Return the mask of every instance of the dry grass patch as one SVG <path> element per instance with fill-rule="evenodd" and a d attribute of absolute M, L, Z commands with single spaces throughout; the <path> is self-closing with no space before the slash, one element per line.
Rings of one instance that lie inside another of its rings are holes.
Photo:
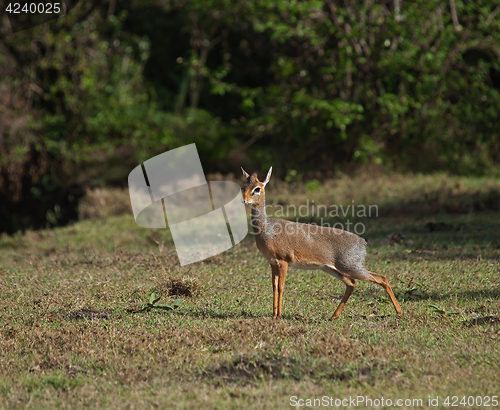
<path fill-rule="evenodd" d="M 158 283 L 158 290 L 167 296 L 189 297 L 198 296 L 201 292 L 201 287 L 199 283 L 196 279 L 188 277 L 168 277 Z"/>
<path fill-rule="evenodd" d="M 77 320 L 81 320 L 85 319 L 89 320 L 96 319 L 108 319 L 111 313 L 110 311 L 97 311 L 89 309 L 83 309 L 78 311 L 72 311 L 66 316 L 66 320 L 72 321 Z"/>
<path fill-rule="evenodd" d="M 80 220 L 87 219 L 96 219 L 105 218 L 112 215 L 118 215 L 129 214 L 131 211 L 131 207 L 130 198 L 127 190 L 116 188 L 96 188 L 94 189 L 87 189 L 86 193 L 79 203 L 78 212 Z"/>
<path fill-rule="evenodd" d="M 464 323 L 468 327 L 485 325 L 496 326 L 500 325 L 500 317 L 492 316 L 486 316 L 484 317 L 480 317 L 472 319 Z"/>

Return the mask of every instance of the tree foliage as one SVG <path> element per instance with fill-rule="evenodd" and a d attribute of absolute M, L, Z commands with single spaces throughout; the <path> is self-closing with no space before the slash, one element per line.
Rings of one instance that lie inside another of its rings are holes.
<path fill-rule="evenodd" d="M 53 187 L 63 188 L 62 198 L 78 195 L 84 185 L 123 183 L 129 170 L 147 157 L 195 141 L 207 171 L 231 171 L 241 164 L 262 167 L 273 164 L 282 177 L 290 168 L 300 173 L 331 172 L 341 164 L 374 162 L 394 168 L 423 171 L 442 169 L 457 173 L 485 173 L 500 160 L 498 117 L 500 107 L 500 7 L 495 1 L 381 0 L 268 1 L 188 0 L 129 0 L 122 2 L 81 2 L 66 17 L 10 36 L 7 15 L 0 16 L 0 196 L 4 200 L 0 212 L 7 216 L 18 203 L 40 200 L 51 204 L 40 212 L 57 214 L 50 199 Z"/>

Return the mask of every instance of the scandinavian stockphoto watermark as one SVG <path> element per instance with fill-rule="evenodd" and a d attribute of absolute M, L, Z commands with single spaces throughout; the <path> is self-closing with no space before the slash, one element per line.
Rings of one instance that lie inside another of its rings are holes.
<path fill-rule="evenodd" d="M 301 407 L 305 406 L 309 408 L 314 407 L 333 407 L 337 408 L 348 407 L 368 407 L 372 408 L 385 407 L 422 407 L 424 403 L 424 399 L 393 399 L 381 397 L 379 398 L 372 398 L 368 396 L 351 396 L 344 398 L 337 398 L 329 396 L 323 396 L 320 398 L 300 398 L 296 396 L 290 396 L 290 406 L 295 407 Z"/>
<path fill-rule="evenodd" d="M 239 185 L 229 181 L 206 181 L 195 143 L 190 144 L 164 153 L 149 159 L 131 171 L 128 178 L 129 192 L 134 217 L 137 224 L 146 228 L 165 228 L 169 226 L 181 266 L 206 259 L 231 248 L 243 240 L 248 233 L 248 223 Z M 352 204 L 348 205 L 317 205 L 314 200 L 298 206 L 266 206 L 266 213 L 272 213 L 274 217 L 297 221 L 301 218 L 312 217 L 318 219 L 320 223 L 284 225 L 284 232 L 272 232 L 276 234 L 290 234 L 313 235 L 325 227 L 349 231 L 360 235 L 365 232 L 365 225 L 360 222 L 353 223 L 348 219 L 341 222 L 327 223 L 336 217 L 350 217 L 357 218 L 378 216 L 378 207 L 374 205 L 369 206 Z M 258 233 L 258 226 L 254 226 L 254 233 Z"/>
<path fill-rule="evenodd" d="M 281 218 L 296 222 L 313 219 L 313 222 L 282 225 L 275 226 L 274 229 L 283 229 L 284 232 L 274 232 L 274 234 L 279 234 L 283 233 L 288 234 L 313 235 L 317 233 L 323 228 L 334 228 L 334 234 L 339 234 L 343 231 L 348 231 L 360 235 L 364 234 L 366 228 L 361 218 L 365 218 L 378 217 L 378 206 L 374 205 L 356 204 L 353 199 L 350 204 L 343 205 L 331 204 L 333 205 L 318 204 L 313 200 L 306 199 L 306 203 L 298 206 L 294 205 L 266 205 L 264 208 L 266 215 L 272 215 L 272 217 Z M 260 233 L 260 227 L 257 217 L 252 223 L 254 234 Z M 258 209 L 253 212 L 259 213 L 263 211 Z M 338 217 L 342 221 L 337 221 Z"/>
<path fill-rule="evenodd" d="M 195 143 L 160 154 L 146 161 L 132 170 L 128 176 L 129 193 L 134 217 L 137 224 L 146 228 L 166 228 L 168 222 L 181 266 L 202 260 L 218 254 L 232 247 L 243 240 L 248 232 L 248 225 L 240 188 L 235 182 L 225 181 L 206 181 Z"/>
<path fill-rule="evenodd" d="M 351 396 L 342 398 L 326 396 L 311 398 L 291 396 L 289 402 L 290 406 L 296 408 L 305 407 L 312 408 L 319 407 L 346 408 L 359 407 L 380 408 L 395 407 L 414 408 L 451 407 L 469 408 L 490 407 L 494 407 L 498 406 L 499 402 L 498 396 L 433 396 L 429 395 L 424 398 L 392 398 L 361 396 Z"/>

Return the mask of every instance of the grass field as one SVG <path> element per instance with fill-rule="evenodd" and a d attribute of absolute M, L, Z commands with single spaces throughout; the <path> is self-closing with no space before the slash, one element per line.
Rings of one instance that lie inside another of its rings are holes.
<path fill-rule="evenodd" d="M 211 259 L 183 267 L 179 266 L 169 231 L 138 228 L 130 214 L 127 193 L 115 190 L 90 193 L 82 208 L 87 219 L 68 227 L 0 237 L 0 408 L 161 408 L 172 409 L 287 408 L 303 399 L 345 399 L 362 396 L 372 400 L 423 400 L 403 403 L 399 408 L 429 408 L 428 399 L 438 397 L 439 408 L 446 408 L 445 397 L 460 408 L 479 408 L 479 398 L 491 408 L 500 394 L 500 181 L 492 178 L 462 178 L 443 175 L 374 175 L 342 176 L 325 184 L 271 181 L 267 190 L 267 202 L 276 205 L 304 204 L 315 199 L 315 204 L 377 204 L 378 216 L 354 218 L 352 222 L 363 223 L 366 229 L 362 236 L 369 241 L 367 269 L 386 275 L 403 309 L 403 317 L 397 317 L 383 289 L 360 281 L 342 314 L 335 322 L 330 319 L 344 291 L 344 284 L 322 272 L 289 270 L 286 280 L 282 321 L 272 320 L 272 292 L 270 267 L 258 252 L 251 234 L 233 249 Z M 177 310 L 151 308 L 137 313 L 155 291 L 160 305 L 182 300 Z M 330 217 L 330 222 L 346 222 L 347 217 Z M 312 223 L 319 218 L 311 216 L 302 219 Z"/>

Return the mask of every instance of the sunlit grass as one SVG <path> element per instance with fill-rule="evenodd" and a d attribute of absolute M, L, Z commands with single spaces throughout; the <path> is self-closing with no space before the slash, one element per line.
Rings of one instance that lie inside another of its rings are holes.
<path fill-rule="evenodd" d="M 358 218 L 367 228 L 363 235 L 370 243 L 366 264 L 369 270 L 386 275 L 403 309 L 402 319 L 396 317 L 383 289 L 366 282 L 359 283 L 339 319 L 329 321 L 345 285 L 322 272 L 289 270 L 286 281 L 282 321 L 272 320 L 272 292 L 269 265 L 258 252 L 250 235 L 234 249 L 208 260 L 180 268 L 169 231 L 138 228 L 129 214 L 101 217 L 51 231 L 39 231 L 0 238 L 0 375 L 1 408 L 32 407 L 150 408 L 289 408 L 291 395 L 305 398 L 367 396 L 374 398 L 422 398 L 426 404 L 429 396 L 498 396 L 500 321 L 500 214 L 494 202 L 482 202 L 481 191 L 490 196 L 497 180 L 461 180 L 462 192 L 443 198 L 440 192 L 456 185 L 457 179 L 444 176 L 381 176 L 371 179 L 351 186 L 347 176 L 315 190 L 318 199 L 334 197 L 345 203 L 365 189 L 364 203 L 378 203 L 382 212 L 380 217 Z M 300 192 L 300 185 L 286 192 L 284 185 L 268 186 L 268 200 L 278 197 L 291 203 L 302 203 L 311 192 Z M 183 299 L 176 310 L 148 309 L 133 314 L 132 306 L 147 306 L 153 291 L 163 305 L 173 306 L 176 299 Z M 428 194 L 427 205 L 417 208 L 417 190 Z M 392 186 L 400 193 L 397 200 L 380 187 Z M 447 204 L 461 213 L 440 212 L 440 205 Z M 390 245 L 391 234 L 401 234 L 401 242 Z M 477 204 L 468 213 L 462 204 Z"/>

